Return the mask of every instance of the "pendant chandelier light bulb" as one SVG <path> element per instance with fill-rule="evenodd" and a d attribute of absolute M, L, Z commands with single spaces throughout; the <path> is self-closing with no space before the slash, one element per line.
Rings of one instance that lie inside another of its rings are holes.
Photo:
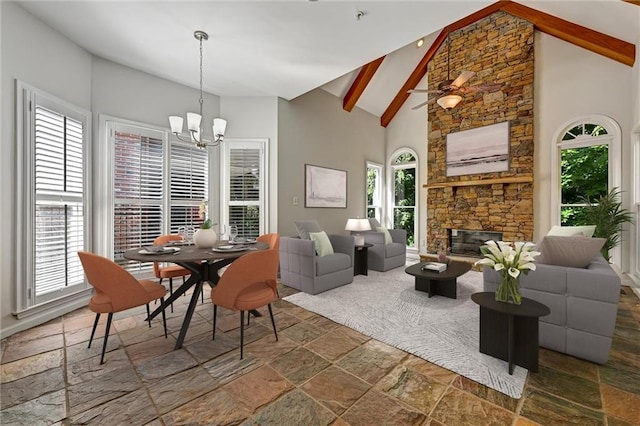
<path fill-rule="evenodd" d="M 182 117 L 178 116 L 170 116 L 169 120 L 172 134 L 179 140 L 185 142 L 193 142 L 199 148 L 205 148 L 208 146 L 216 146 L 223 140 L 226 129 L 226 120 L 219 118 L 214 118 L 212 127 L 213 135 L 213 141 L 209 142 L 205 141 L 202 137 L 201 125 L 203 110 L 203 41 L 208 40 L 208 33 L 198 30 L 194 32 L 194 37 L 199 41 L 200 65 L 200 75 L 199 88 L 200 92 L 199 103 L 199 113 L 187 112 L 187 126 L 190 136 L 190 140 L 181 136 L 184 121 Z"/>

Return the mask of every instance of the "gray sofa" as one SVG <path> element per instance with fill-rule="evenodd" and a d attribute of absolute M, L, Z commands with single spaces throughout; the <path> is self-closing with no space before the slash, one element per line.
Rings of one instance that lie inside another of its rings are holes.
<path fill-rule="evenodd" d="M 543 347 L 601 364 L 607 363 L 617 314 L 617 309 L 620 292 L 620 278 L 603 257 L 598 255 L 585 269 L 544 264 L 536 264 L 537 269 L 521 276 L 520 285 L 522 295 L 547 305 L 551 311 L 550 315 L 539 318 L 539 344 Z M 494 292 L 500 281 L 500 274 L 489 267 L 485 267 L 483 272 L 484 290 Z"/>
<path fill-rule="evenodd" d="M 314 241 L 295 237 L 281 237 L 280 244 L 280 269 L 281 281 L 285 285 L 313 295 L 353 282 L 354 248 L 354 237 L 346 235 L 336 235 L 328 234 L 329 239 L 333 247 L 334 254 L 321 257 L 316 255 Z"/>
<path fill-rule="evenodd" d="M 363 236 L 366 243 L 374 244 L 368 248 L 368 268 L 374 270 L 383 272 L 397 267 L 404 266 L 406 262 L 406 231 L 402 229 L 388 229 L 393 241 L 391 244 L 385 244 L 384 233 L 375 231 L 376 227 L 380 227 L 379 222 L 375 219 L 369 219 L 372 231 L 361 231 L 357 233 Z"/>

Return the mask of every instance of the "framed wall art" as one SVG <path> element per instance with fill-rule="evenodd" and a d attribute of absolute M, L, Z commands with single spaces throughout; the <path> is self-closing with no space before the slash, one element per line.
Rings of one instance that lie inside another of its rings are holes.
<path fill-rule="evenodd" d="M 338 208 L 347 208 L 347 171 L 305 164 L 305 207 Z"/>
<path fill-rule="evenodd" d="M 509 137 L 510 133 L 509 122 L 504 122 L 496 124 L 459 132 L 448 134 L 446 144 L 446 177 L 465 175 L 509 171 Z"/>

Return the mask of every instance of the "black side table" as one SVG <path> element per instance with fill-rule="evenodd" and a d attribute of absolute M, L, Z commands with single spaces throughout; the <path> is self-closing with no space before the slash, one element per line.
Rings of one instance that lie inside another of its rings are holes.
<path fill-rule="evenodd" d="M 374 245 L 369 243 L 365 243 L 361 245 L 355 245 L 354 252 L 354 275 L 368 275 L 368 248 Z"/>
<path fill-rule="evenodd" d="M 483 292 L 471 294 L 471 299 L 480 306 L 480 352 L 509 362 L 509 374 L 513 374 L 514 364 L 524 367 L 533 372 L 538 372 L 538 364 L 539 332 L 538 327 L 539 317 L 550 315 L 550 310 L 546 305 L 524 297 L 520 305 L 496 301 L 494 292 Z"/>

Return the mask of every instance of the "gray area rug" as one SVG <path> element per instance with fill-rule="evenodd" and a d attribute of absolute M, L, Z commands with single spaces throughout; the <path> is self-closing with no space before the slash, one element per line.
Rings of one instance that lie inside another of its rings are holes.
<path fill-rule="evenodd" d="M 453 300 L 439 295 L 429 299 L 427 293 L 414 290 L 414 277 L 405 273 L 403 267 L 386 272 L 369 271 L 369 276 L 355 276 L 353 283 L 316 295 L 301 292 L 283 298 L 288 301 L 392 346 L 403 350 L 515 398 L 521 398 L 527 375 L 527 369 L 516 366 L 513 375 L 509 375 L 507 362 L 479 353 L 479 306 L 470 299 L 470 294 L 482 291 L 482 276 L 480 272 L 471 271 L 458 278 L 458 298 Z"/>

